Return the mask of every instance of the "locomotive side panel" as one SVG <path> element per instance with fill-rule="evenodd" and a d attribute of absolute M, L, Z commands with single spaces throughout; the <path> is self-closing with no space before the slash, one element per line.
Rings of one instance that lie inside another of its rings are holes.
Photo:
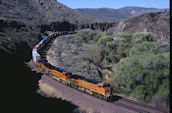
<path fill-rule="evenodd" d="M 62 80 L 65 81 L 67 80 L 67 76 L 63 75 L 65 74 L 58 71 L 51 69 L 50 68 L 50 73 L 55 76 L 56 76 Z"/>

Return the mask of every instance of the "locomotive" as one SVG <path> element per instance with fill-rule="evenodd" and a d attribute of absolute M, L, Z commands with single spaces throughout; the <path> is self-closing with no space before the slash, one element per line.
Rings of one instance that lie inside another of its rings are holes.
<path fill-rule="evenodd" d="M 41 57 L 39 53 L 40 51 L 51 39 L 56 37 L 57 36 L 68 34 L 73 34 L 76 32 L 53 32 L 55 33 L 50 33 L 48 36 L 43 39 L 36 45 L 35 46 L 32 51 L 32 59 L 33 61 L 36 65 L 37 66 L 41 68 L 52 78 L 68 86 L 81 91 L 97 97 L 104 100 L 109 101 L 112 96 L 112 90 L 109 84 L 101 82 L 102 81 L 97 81 L 92 79 L 88 79 L 82 76 L 78 75 L 74 75 L 70 72 L 68 72 L 63 69 L 61 69 L 52 65 L 45 60 L 41 59 Z"/>

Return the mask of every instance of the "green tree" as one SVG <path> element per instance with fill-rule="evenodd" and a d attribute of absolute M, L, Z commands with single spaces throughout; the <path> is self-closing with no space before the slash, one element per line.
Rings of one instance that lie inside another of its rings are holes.
<path fill-rule="evenodd" d="M 83 43 L 89 43 L 87 42 L 94 39 L 94 36 L 96 36 L 97 32 L 97 31 L 92 30 L 88 29 L 86 29 L 79 31 L 79 33 L 77 35 L 77 36 L 74 41 L 76 42 Z"/>
<path fill-rule="evenodd" d="M 133 33 L 132 39 L 132 43 L 142 43 L 144 41 L 154 42 L 157 41 L 157 38 L 154 34 L 150 33 L 135 33 L 134 35 Z"/>
<path fill-rule="evenodd" d="M 138 88 L 137 90 L 138 85 L 144 85 L 144 87 L 146 91 L 142 91 L 138 90 L 141 92 L 145 92 L 145 101 L 147 102 L 151 101 L 150 99 L 157 93 L 160 87 L 166 87 L 165 85 L 161 86 L 163 84 L 163 80 L 169 79 L 169 57 L 169 53 L 161 53 L 157 54 L 147 53 L 143 53 L 145 54 L 137 55 L 136 55 L 122 59 L 120 61 L 117 65 L 116 63 L 117 72 L 114 74 L 117 76 L 119 83 L 125 87 L 127 92 L 128 90 L 133 96 L 135 92 L 137 92 Z M 164 89 L 167 91 L 170 89 L 166 88 Z"/>
<path fill-rule="evenodd" d="M 137 99 L 144 101 L 146 96 L 146 89 L 143 85 L 140 85 L 136 86 L 131 95 Z"/>
<path fill-rule="evenodd" d="M 101 36 L 103 37 L 99 38 L 98 43 L 97 41 L 98 46 L 106 46 L 106 44 L 108 41 L 112 41 L 113 39 L 113 37 L 109 36 Z"/>
<path fill-rule="evenodd" d="M 142 42 L 140 45 L 140 43 L 133 45 L 129 51 L 129 56 L 137 55 L 145 53 L 145 52 L 157 54 L 162 52 L 166 52 L 168 51 L 164 49 L 166 48 L 161 47 L 163 46 L 156 42 L 149 42 L 146 41 Z"/>

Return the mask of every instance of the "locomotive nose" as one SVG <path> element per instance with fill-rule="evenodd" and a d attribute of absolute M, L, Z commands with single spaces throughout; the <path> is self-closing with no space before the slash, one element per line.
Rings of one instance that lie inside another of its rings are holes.
<path fill-rule="evenodd" d="M 111 92 L 111 88 L 107 88 L 105 91 L 107 95 L 108 94 Z"/>

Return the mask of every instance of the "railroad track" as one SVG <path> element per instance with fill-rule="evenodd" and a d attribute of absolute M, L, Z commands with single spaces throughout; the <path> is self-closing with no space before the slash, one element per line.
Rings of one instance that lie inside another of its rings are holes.
<path fill-rule="evenodd" d="M 159 111 L 163 113 L 168 113 L 168 111 L 162 110 L 156 107 L 149 105 L 139 102 L 129 99 L 123 97 L 121 100 L 127 102 L 133 103 L 141 106 L 155 110 Z"/>
<path fill-rule="evenodd" d="M 168 111 L 160 109 L 156 107 L 149 105 L 139 102 L 129 99 L 124 97 L 116 96 L 116 100 L 112 102 L 113 104 L 124 107 L 124 108 L 128 109 L 141 113 L 170 113 Z"/>
<path fill-rule="evenodd" d="M 121 103 L 117 101 L 113 102 L 114 105 L 120 106 L 133 111 L 140 113 L 151 113 L 149 111 L 143 110 L 139 108 L 133 107 L 126 104 Z"/>

